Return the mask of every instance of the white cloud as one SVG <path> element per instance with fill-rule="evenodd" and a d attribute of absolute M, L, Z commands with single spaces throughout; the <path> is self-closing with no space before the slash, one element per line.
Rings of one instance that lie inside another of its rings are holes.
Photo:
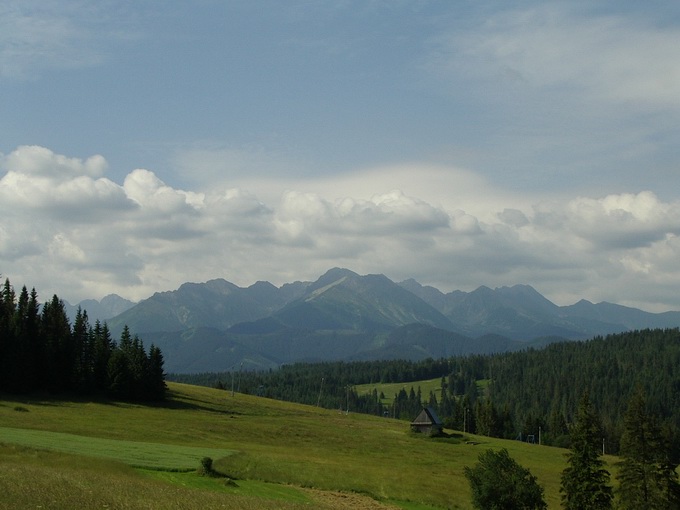
<path fill-rule="evenodd" d="M 0 198 L 7 208 L 6 217 L 11 217 L 25 210 L 34 210 L 46 213 L 48 221 L 61 217 L 76 222 L 90 222 L 113 211 L 125 211 L 133 206 L 120 186 L 103 177 L 93 178 L 103 174 L 107 166 L 103 156 L 97 155 L 84 160 L 57 155 L 45 148 L 33 146 L 22 146 L 0 160 L 0 169 L 7 171 L 0 181 Z"/>
<path fill-rule="evenodd" d="M 680 203 L 661 203 L 654 193 L 642 192 L 635 195 L 631 194 L 610 195 L 600 199 L 578 198 L 571 201 L 568 205 L 567 215 L 570 228 L 581 237 L 590 241 L 599 249 L 649 247 L 655 242 L 664 240 L 668 234 L 680 235 Z"/>
<path fill-rule="evenodd" d="M 188 212 L 200 210 L 203 206 L 205 196 L 201 193 L 196 193 L 173 189 L 158 178 L 153 172 L 143 169 L 136 169 L 126 177 L 123 186 L 128 197 L 135 201 L 147 211 L 153 210 L 163 214 L 179 212 Z"/>
<path fill-rule="evenodd" d="M 101 177 L 107 170 L 106 160 L 100 155 L 95 155 L 84 160 L 77 158 L 71 158 L 57 154 L 46 148 L 38 146 L 21 146 L 4 158 L 3 167 L 8 171 L 33 176 L 39 176 L 57 178 L 64 176 L 77 177 L 75 176 Z"/>
<path fill-rule="evenodd" d="M 535 203 L 495 190 L 468 172 L 413 166 L 365 170 L 359 175 L 317 180 L 295 189 L 296 180 L 274 200 L 265 201 L 239 187 L 218 188 L 200 193 L 171 187 L 149 170 L 132 170 L 121 186 L 101 176 L 83 161 L 57 155 L 38 147 L 30 151 L 22 147 L 2 158 L 5 174 L 0 181 L 0 270 L 16 284 L 35 286 L 43 296 L 54 292 L 71 301 L 115 292 L 132 299 L 143 299 L 155 291 L 173 289 L 184 282 L 223 277 L 243 286 L 264 278 L 276 283 L 315 278 L 332 266 L 345 266 L 361 273 L 382 272 L 395 279 L 414 278 L 447 290 L 528 283 L 562 305 L 582 299 L 614 301 L 650 309 L 680 309 L 680 299 L 670 290 L 680 284 L 680 202 L 664 202 L 651 192 L 547 200 Z M 424 178 L 413 187 L 394 187 L 415 173 Z M 280 187 L 282 181 L 262 182 L 263 189 Z M 389 181 L 380 191 L 380 179 L 393 175 Z M 361 182 L 369 187 L 357 193 Z M 317 183 L 319 193 L 308 190 Z"/>

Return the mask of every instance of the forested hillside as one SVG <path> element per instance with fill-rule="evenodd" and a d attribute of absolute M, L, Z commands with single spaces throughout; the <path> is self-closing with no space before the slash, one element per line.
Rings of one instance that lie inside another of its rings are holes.
<path fill-rule="evenodd" d="M 542 349 L 486 356 L 471 356 L 413 362 L 404 360 L 390 361 L 347 362 L 285 365 L 278 370 L 263 372 L 236 371 L 218 374 L 174 375 L 173 379 L 321 406 L 413 419 L 423 404 L 433 405 L 449 427 L 499 437 L 526 439 L 530 435 L 537 442 L 566 446 L 568 442 L 568 426 L 573 421 L 579 400 L 586 391 L 603 423 L 605 447 L 608 452 L 617 452 L 623 425 L 623 415 L 636 386 L 644 392 L 652 414 L 658 418 L 668 439 L 674 438 L 676 449 L 680 419 L 680 331 L 676 329 L 637 331 L 595 338 L 587 341 L 557 343 Z M 403 383 L 403 389 L 395 395 L 359 394 L 355 387 L 361 383 Z M 441 377 L 441 390 L 423 395 L 415 381 Z"/>
<path fill-rule="evenodd" d="M 164 398 L 165 388 L 164 360 L 160 349 L 152 345 L 147 353 L 141 340 L 125 327 L 118 343 L 112 339 L 107 325 L 97 321 L 93 327 L 89 323 L 87 312 L 78 310 L 72 327 L 69 321 L 63 301 L 55 295 L 51 300 L 40 305 L 35 288 L 29 293 L 24 285 L 18 297 L 7 279 L 0 293 L 0 392 L 25 393 L 36 391 L 48 391 L 54 393 L 69 392 L 88 395 L 107 395 L 124 400 L 158 400 Z"/>

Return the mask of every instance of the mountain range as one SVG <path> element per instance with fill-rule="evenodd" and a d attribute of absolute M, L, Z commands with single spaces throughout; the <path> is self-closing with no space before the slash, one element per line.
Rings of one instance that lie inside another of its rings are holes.
<path fill-rule="evenodd" d="M 166 371 L 180 373 L 227 371 L 237 366 L 246 369 L 266 369 L 297 361 L 394 359 L 424 359 L 515 350 L 557 341 L 581 339 L 635 329 L 680 327 L 680 312 L 652 313 L 606 302 L 594 304 L 584 300 L 569 306 L 557 306 L 530 286 L 522 285 L 492 289 L 483 286 L 471 292 L 456 291 L 446 294 L 433 287 L 422 285 L 412 279 L 397 283 L 382 275 L 360 275 L 347 269 L 333 268 L 313 282 L 296 282 L 277 287 L 268 282 L 258 282 L 244 289 L 222 279 L 199 283 L 185 283 L 176 290 L 158 293 L 136 304 L 110 295 L 99 303 L 99 308 L 118 306 L 124 311 L 108 317 L 91 313 L 86 302 L 79 304 L 89 315 L 106 321 L 116 338 L 125 324 L 148 345 L 152 342 L 164 351 Z"/>

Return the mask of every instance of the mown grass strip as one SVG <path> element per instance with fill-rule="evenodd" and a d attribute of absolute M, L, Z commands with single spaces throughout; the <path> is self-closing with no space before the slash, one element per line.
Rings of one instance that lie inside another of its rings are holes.
<path fill-rule="evenodd" d="M 53 450 L 61 452 L 115 460 L 136 467 L 168 471 L 188 471 L 196 469 L 204 456 L 218 459 L 233 454 L 233 450 L 213 448 L 172 445 L 157 443 L 97 438 L 64 433 L 4 427 L 0 427 L 0 442 L 19 445 L 39 449 Z"/>

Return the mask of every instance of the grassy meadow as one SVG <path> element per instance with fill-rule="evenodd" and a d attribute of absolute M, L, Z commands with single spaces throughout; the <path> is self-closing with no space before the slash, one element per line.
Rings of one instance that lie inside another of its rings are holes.
<path fill-rule="evenodd" d="M 564 450 L 509 441 L 451 433 L 449 438 L 428 439 L 411 433 L 405 421 L 321 409 L 206 388 L 170 383 L 170 401 L 154 406 L 80 400 L 58 401 L 38 398 L 0 399 L 0 508 L 143 508 L 148 509 L 241 508 L 331 508 L 471 509 L 468 485 L 462 467 L 473 464 L 484 449 L 505 447 L 519 463 L 529 468 L 544 486 L 549 508 L 559 508 L 559 477 L 565 465 Z M 204 456 L 214 458 L 214 467 L 224 478 L 200 477 L 195 470 Z"/>
<path fill-rule="evenodd" d="M 426 400 L 431 390 L 439 400 L 441 396 L 441 378 L 433 378 L 435 379 L 423 380 L 414 382 L 402 383 L 373 383 L 358 385 L 355 388 L 359 395 L 363 395 L 370 394 L 375 389 L 380 396 L 381 391 L 386 398 L 382 399 L 383 404 L 391 404 L 397 394 L 403 389 L 408 393 L 412 387 L 416 392 L 420 386 L 422 397 Z"/>

